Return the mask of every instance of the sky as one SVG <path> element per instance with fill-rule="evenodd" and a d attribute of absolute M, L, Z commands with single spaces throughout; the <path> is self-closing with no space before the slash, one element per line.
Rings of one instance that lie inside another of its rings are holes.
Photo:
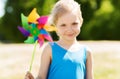
<path fill-rule="evenodd" d="M 1 18 L 4 14 L 4 9 L 6 0 L 0 0 L 0 16 Z"/>

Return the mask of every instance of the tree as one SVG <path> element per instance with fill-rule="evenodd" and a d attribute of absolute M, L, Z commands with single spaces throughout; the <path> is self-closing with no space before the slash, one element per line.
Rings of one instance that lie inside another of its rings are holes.
<path fill-rule="evenodd" d="M 119 33 L 120 35 L 120 29 L 118 20 L 119 21 L 120 19 L 120 14 L 119 16 L 120 11 L 119 9 L 120 1 L 108 0 L 95 0 L 91 2 L 86 0 L 86 3 L 84 2 L 85 0 L 80 0 L 83 1 L 82 4 L 83 5 L 82 7 L 84 22 L 82 29 L 82 31 L 80 35 L 78 37 L 79 39 L 94 40 L 120 40 Z"/>

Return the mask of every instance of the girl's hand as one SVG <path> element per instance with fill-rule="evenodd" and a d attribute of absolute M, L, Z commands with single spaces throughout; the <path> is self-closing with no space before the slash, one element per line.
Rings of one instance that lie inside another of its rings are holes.
<path fill-rule="evenodd" d="M 25 76 L 25 79 L 34 79 L 33 75 L 29 72 L 27 72 Z"/>

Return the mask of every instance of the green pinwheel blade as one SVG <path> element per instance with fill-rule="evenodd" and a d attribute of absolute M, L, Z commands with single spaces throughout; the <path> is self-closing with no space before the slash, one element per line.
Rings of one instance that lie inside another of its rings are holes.
<path fill-rule="evenodd" d="M 28 39 L 23 42 L 27 43 L 34 43 L 35 42 L 34 37 L 28 37 Z"/>
<path fill-rule="evenodd" d="M 29 26 L 28 23 L 28 18 L 22 14 L 21 15 L 22 25 L 24 29 L 28 30 L 29 29 L 28 26 Z"/>

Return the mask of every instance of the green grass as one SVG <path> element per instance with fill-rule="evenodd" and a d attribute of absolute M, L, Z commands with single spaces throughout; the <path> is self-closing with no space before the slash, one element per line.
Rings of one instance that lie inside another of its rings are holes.
<path fill-rule="evenodd" d="M 24 79 L 24 76 L 26 72 L 29 68 L 29 65 L 33 49 L 33 45 L 29 45 L 17 44 L 9 45 L 9 44 L 7 45 L 0 45 L 0 79 Z M 111 52 L 100 51 L 102 52 L 96 53 L 98 52 L 94 53 L 93 54 L 94 62 L 93 66 L 94 64 L 94 79 L 120 79 L 119 72 L 120 74 L 120 53 L 112 52 L 109 50 Z M 33 67 L 32 68 L 32 72 L 34 76 L 36 76 L 38 71 L 40 61 L 40 57 L 41 49 L 39 49 L 39 45 L 36 50 L 36 53 Z"/>
<path fill-rule="evenodd" d="M 107 52 L 103 53 L 94 53 L 93 57 L 94 55 L 94 73 L 95 79 L 120 79 L 119 72 L 120 74 L 120 67 L 119 69 L 120 65 L 120 60 L 119 62 L 120 58 L 120 57 L 117 56 L 120 56 L 120 54 L 118 53 L 112 52 L 114 53 L 109 52 L 105 53 Z"/>

